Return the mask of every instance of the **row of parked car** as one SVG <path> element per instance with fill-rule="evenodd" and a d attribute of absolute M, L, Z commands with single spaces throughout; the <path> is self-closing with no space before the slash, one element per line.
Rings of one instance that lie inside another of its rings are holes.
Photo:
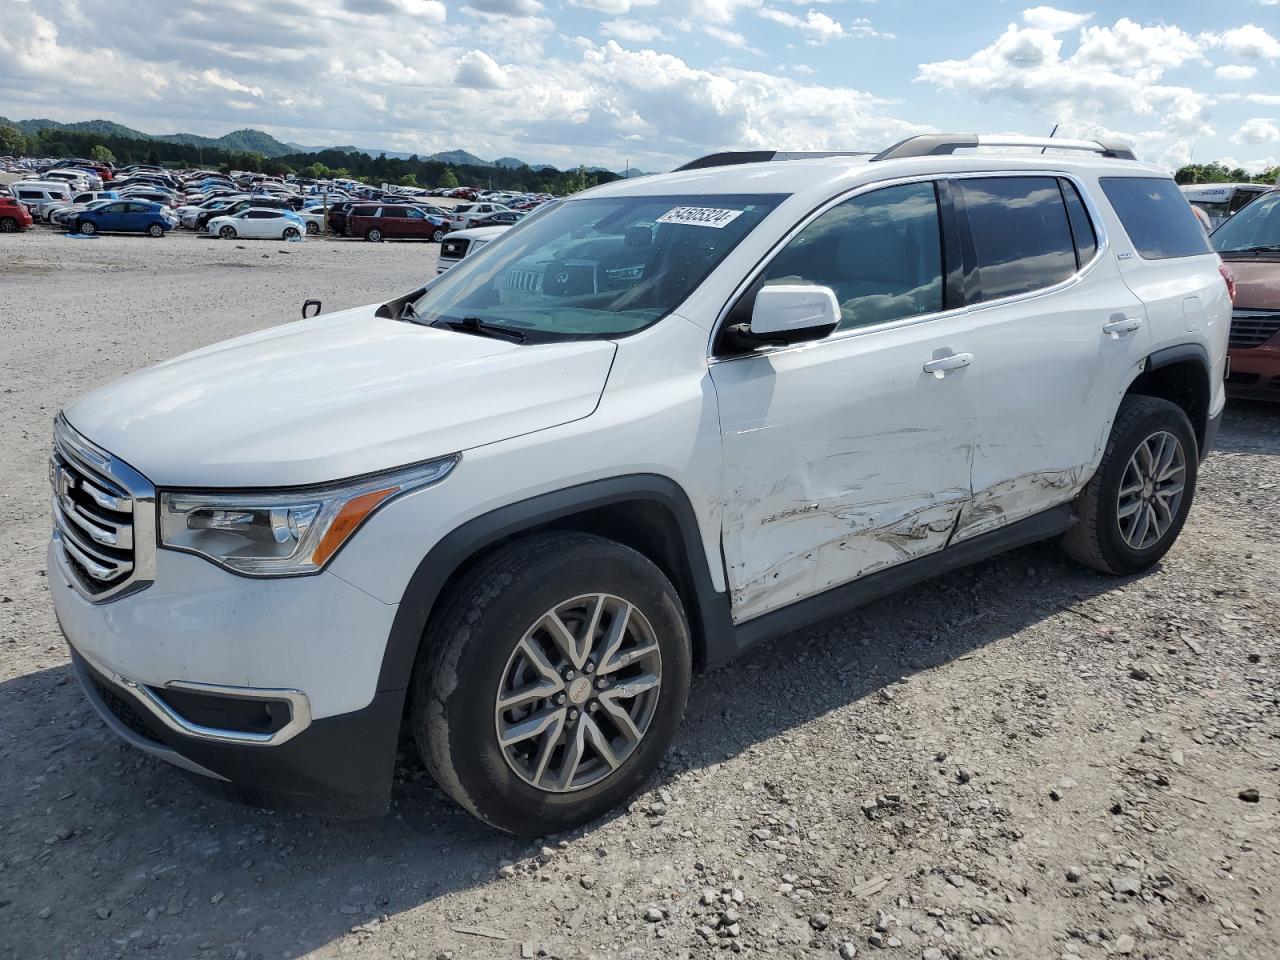
<path fill-rule="evenodd" d="M 349 180 L 314 181 L 303 178 L 274 178 L 259 174 L 225 174 L 208 171 L 171 171 L 156 167 L 134 166 L 114 170 L 108 165 L 76 160 L 25 162 L 23 178 L 8 186 L 9 213 L 0 216 L 0 232 L 25 229 L 38 220 L 82 234 L 109 232 L 144 232 L 158 237 L 178 226 L 224 238 L 243 237 L 294 239 L 324 231 L 368 240 L 419 239 L 440 242 L 450 233 L 475 226 L 509 226 L 552 197 L 546 194 L 518 194 L 463 188 L 430 191 L 404 188 L 377 189 Z M 437 195 L 465 201 L 449 208 L 430 201 Z M 26 215 L 18 214 L 17 206 L 25 207 Z"/>

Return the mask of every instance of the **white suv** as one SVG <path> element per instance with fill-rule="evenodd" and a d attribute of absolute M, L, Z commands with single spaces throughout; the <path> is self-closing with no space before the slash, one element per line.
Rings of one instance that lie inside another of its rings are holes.
<path fill-rule="evenodd" d="M 717 154 L 674 173 L 600 186 L 545 211 L 409 295 L 240 337 L 140 371 L 67 406 L 55 421 L 50 588 L 85 691 L 111 727 L 143 750 L 257 796 L 356 815 L 387 807 L 398 734 L 406 726 L 438 784 L 485 822 L 509 831 L 545 835 L 591 819 L 621 802 L 653 772 L 680 723 L 692 672 L 727 662 L 748 647 L 916 581 L 1019 545 L 1060 536 L 1069 554 L 1100 571 L 1124 575 L 1150 567 L 1172 546 L 1192 503 L 1198 467 L 1220 422 L 1230 299 L 1219 261 L 1174 181 L 1121 148 L 1080 141 L 1017 141 L 1064 152 L 1024 154 L 967 149 L 1010 141 L 928 135 L 871 155 Z"/>

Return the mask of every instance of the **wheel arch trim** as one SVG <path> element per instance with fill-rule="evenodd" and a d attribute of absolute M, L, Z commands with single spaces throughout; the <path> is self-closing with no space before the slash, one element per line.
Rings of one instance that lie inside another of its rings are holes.
<path fill-rule="evenodd" d="M 686 602 L 696 662 L 719 663 L 736 647 L 728 595 L 715 589 L 696 514 L 688 496 L 676 480 L 656 474 L 636 474 L 588 482 L 503 506 L 459 525 L 429 549 L 414 571 L 402 596 L 387 641 L 377 685 L 378 692 L 407 689 L 428 620 L 448 581 L 461 567 L 484 550 L 511 538 L 593 510 L 635 502 L 653 504 L 668 513 L 678 527 L 688 583 L 676 585 Z"/>

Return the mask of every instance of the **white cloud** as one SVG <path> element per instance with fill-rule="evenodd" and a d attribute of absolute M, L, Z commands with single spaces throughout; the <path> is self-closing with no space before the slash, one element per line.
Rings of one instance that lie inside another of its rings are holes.
<path fill-rule="evenodd" d="M 1225 49 L 1236 58 L 1274 60 L 1280 58 L 1280 42 L 1263 28 L 1253 24 L 1247 24 L 1216 34 L 1203 34 L 1205 41 L 1213 45 Z"/>
<path fill-rule="evenodd" d="M 1122 17 L 1112 26 L 1090 26 L 1081 30 L 1076 50 L 1065 54 L 1061 37 L 1047 30 L 1010 25 L 993 43 L 962 60 L 946 60 L 920 65 L 917 81 L 981 100 L 1006 99 L 1041 111 L 1045 121 L 1060 123 L 1063 136 L 1110 136 L 1136 143 L 1146 155 L 1157 157 L 1172 165 L 1186 161 L 1197 138 L 1212 132 L 1208 122 L 1213 98 L 1188 86 L 1161 83 L 1166 72 L 1202 57 L 1201 44 L 1180 28 L 1163 25 L 1147 27 Z M 1112 129 L 1117 121 L 1129 129 Z"/>
<path fill-rule="evenodd" d="M 537 0 L 467 0 L 467 8 L 485 14 L 501 17 L 525 17 L 535 15 L 543 9 L 543 5 Z"/>
<path fill-rule="evenodd" d="M 653 24 L 629 19 L 612 19 L 604 22 L 601 26 L 601 32 L 606 35 L 626 42 L 645 43 L 669 39 L 666 33 L 659 27 Z"/>
<path fill-rule="evenodd" d="M 1280 130 L 1275 123 L 1263 118 L 1253 118 L 1244 123 L 1230 138 L 1232 142 L 1239 144 L 1257 145 L 1267 143 L 1274 143 L 1280 141 Z"/>
<path fill-rule="evenodd" d="M 1047 6 L 1037 6 L 1023 11 L 1022 15 L 1023 21 L 1033 28 L 1044 30 L 1053 33 L 1065 32 L 1081 26 L 1093 17 L 1093 13 L 1074 13 Z"/>
<path fill-rule="evenodd" d="M 1215 68 L 1215 75 L 1218 79 L 1230 81 L 1242 81 L 1252 79 L 1257 73 L 1257 67 L 1242 65 L 1225 65 Z"/>
<path fill-rule="evenodd" d="M 804 17 L 771 7 L 763 7 L 758 12 L 760 17 L 804 32 L 808 43 L 816 45 L 824 44 L 832 40 L 851 36 L 892 38 L 892 34 L 885 34 L 878 32 L 867 18 L 858 18 L 846 27 L 825 13 L 809 9 Z"/>
<path fill-rule="evenodd" d="M 471 50 L 459 59 L 454 81 L 458 86 L 475 89 L 499 89 L 508 85 L 508 79 L 501 67 L 487 54 L 479 50 Z"/>
<path fill-rule="evenodd" d="M 655 5 L 660 0 L 569 0 L 570 5 L 615 15 L 628 13 L 634 8 Z"/>

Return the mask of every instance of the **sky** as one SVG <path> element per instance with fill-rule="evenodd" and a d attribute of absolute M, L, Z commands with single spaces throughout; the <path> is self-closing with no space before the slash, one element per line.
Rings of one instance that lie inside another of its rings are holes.
<path fill-rule="evenodd" d="M 1134 0 L 1053 6 L 935 0 L 0 0 L 0 114 L 11 118 L 110 119 L 152 133 L 189 132 L 215 136 L 243 127 L 261 128 L 283 140 L 311 145 L 347 144 L 422 154 L 461 147 L 486 159 L 512 155 L 531 162 L 662 170 L 720 149 L 873 150 L 922 132 L 1020 133 L 1118 139 L 1135 144 L 1140 157 L 1169 166 L 1214 159 L 1256 170 L 1280 163 L 1280 0 Z"/>

